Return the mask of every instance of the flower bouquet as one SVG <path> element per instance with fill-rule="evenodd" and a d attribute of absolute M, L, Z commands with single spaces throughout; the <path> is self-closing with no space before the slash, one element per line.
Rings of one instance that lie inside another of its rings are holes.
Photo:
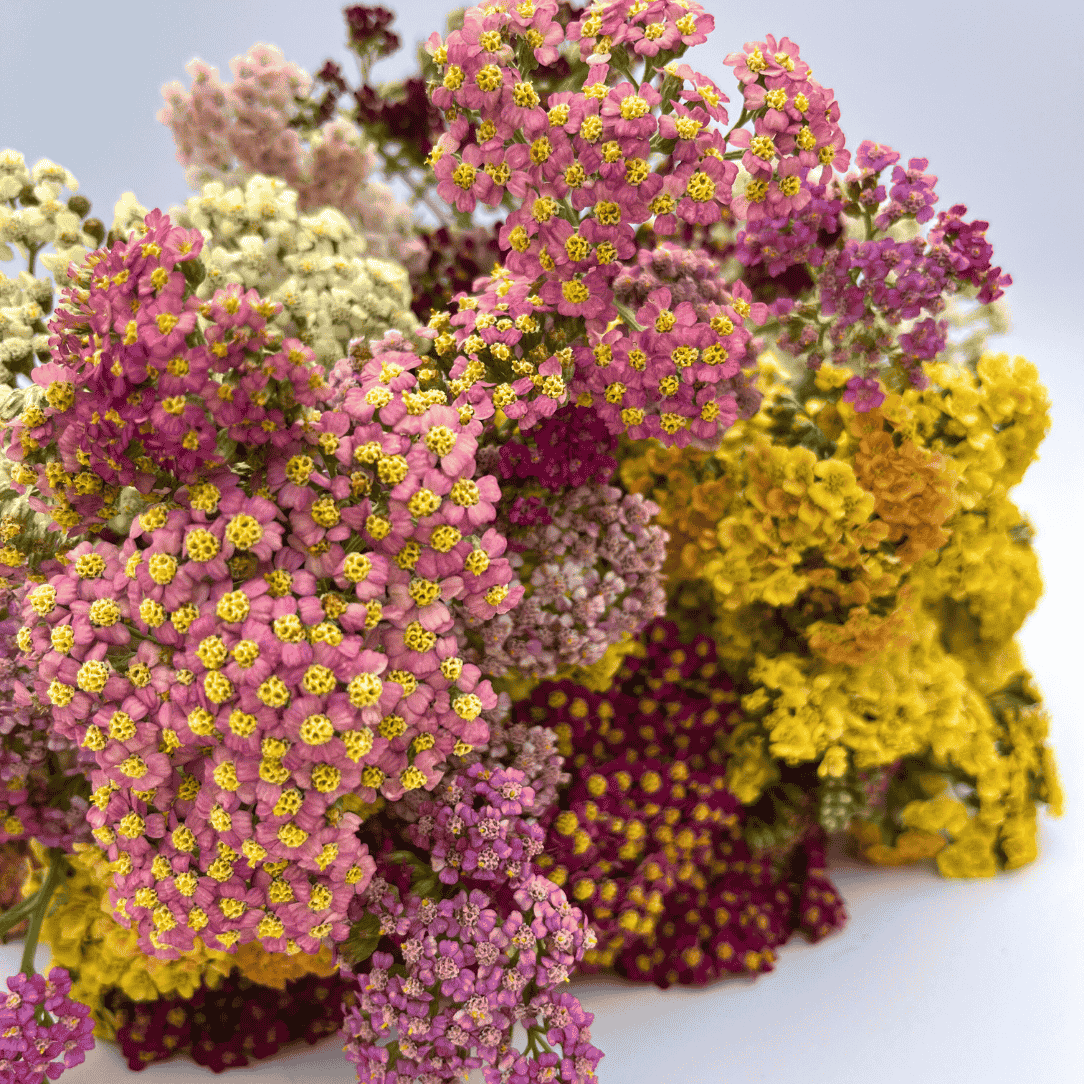
<path fill-rule="evenodd" d="M 27 267 L 0 280 L 2 672 L 0 932 L 25 931 L 23 964 L 0 1008 L 0 1080 L 38 1082 L 82 1061 L 96 1036 L 116 1041 L 133 1069 L 182 1053 L 217 1072 L 338 1031 L 361 1081 L 592 1081 L 601 1056 L 569 977 L 603 971 L 666 988 L 770 971 L 792 933 L 817 942 L 847 919 L 825 857 L 830 835 L 880 866 L 934 859 L 945 877 L 985 877 L 1036 858 L 1036 810 L 1062 805 L 1041 700 L 1013 639 L 1041 592 L 1030 525 L 1010 499 L 1048 428 L 1048 399 L 1030 362 L 985 350 L 1008 279 L 963 204 L 939 211 L 930 163 L 868 141 L 849 147 L 836 102 L 788 38 L 748 42 L 725 57 L 738 86 L 728 93 L 683 60 L 715 24 L 694 0 L 627 0 L 581 8 L 550 0 L 505 1 L 460 11 L 424 44 L 415 76 L 374 87 L 370 68 L 399 45 L 384 8 L 345 9 L 358 86 L 331 60 L 313 77 L 264 44 L 232 63 L 232 83 L 198 60 L 165 93 L 163 113 L 196 193 L 181 207 L 148 210 L 129 192 L 106 227 L 64 167 L 0 154 L 0 257 Z M 34 973 L 37 941 L 51 945 L 53 969 Z"/>

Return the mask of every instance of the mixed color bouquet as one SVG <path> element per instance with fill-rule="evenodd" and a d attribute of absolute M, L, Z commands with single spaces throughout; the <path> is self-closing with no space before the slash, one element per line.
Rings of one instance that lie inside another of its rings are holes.
<path fill-rule="evenodd" d="M 682 60 L 715 26 L 695 0 L 619 0 L 579 7 L 555 0 L 500 0 L 458 13 L 424 45 L 415 77 L 375 88 L 369 69 L 399 45 L 384 8 L 345 9 L 360 85 L 331 60 L 313 77 L 264 44 L 232 62 L 232 83 L 198 60 L 162 110 L 196 195 L 166 213 L 123 197 L 108 228 L 62 166 L 0 152 L 0 259 L 27 261 L 15 277 L 0 277 L 0 413 L 4 422 L 0 536 L 0 933 L 25 932 L 23 967 L 0 1006 L 0 1081 L 38 1082 L 82 1061 L 97 1036 L 117 1041 L 133 1070 L 181 1052 L 218 1071 L 339 1030 L 360 1081 L 438 1084 L 479 1069 L 491 1084 L 592 1081 L 601 1056 L 568 978 L 601 969 L 663 987 L 768 971 L 795 930 L 819 941 L 847 920 L 825 859 L 831 834 L 875 864 L 935 859 L 945 877 L 984 877 L 1035 859 L 1037 808 L 1061 809 L 1043 705 L 1013 639 L 1041 591 L 1029 522 L 1009 499 L 1048 428 L 1048 398 L 1029 362 L 985 351 L 1008 279 L 963 204 L 941 211 L 928 162 L 870 142 L 847 146 L 836 101 L 788 38 L 749 42 L 725 58 L 739 85 L 734 99 Z M 39 939 L 53 951 L 49 975 L 33 971 Z"/>

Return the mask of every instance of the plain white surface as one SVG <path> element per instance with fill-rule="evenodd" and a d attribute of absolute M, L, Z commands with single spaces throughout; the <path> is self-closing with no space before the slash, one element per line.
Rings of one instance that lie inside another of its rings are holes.
<path fill-rule="evenodd" d="M 917 1 L 885 8 L 841 0 L 732 5 L 711 1 L 717 32 L 688 59 L 732 91 L 724 54 L 769 32 L 795 39 L 820 80 L 835 88 L 850 148 L 866 137 L 891 144 L 906 158 L 926 155 L 940 180 L 941 207 L 965 201 L 974 216 L 988 219 L 997 260 L 1016 280 L 1008 295 L 1015 330 L 994 346 L 1036 362 L 1053 397 L 1054 428 L 1015 499 L 1035 522 L 1047 593 L 1022 633 L 1023 645 L 1052 713 L 1052 739 L 1068 795 L 1062 820 L 1041 819 L 1041 857 L 1033 866 L 983 882 L 947 882 L 928 869 L 881 870 L 835 861 L 834 878 L 852 915 L 845 930 L 812 947 L 799 938 L 782 949 L 776 971 L 755 981 L 736 980 L 705 990 L 656 990 L 612 980 L 578 981 L 575 989 L 596 1016 L 593 1039 L 605 1051 L 600 1084 L 870 1084 L 929 1082 L 1079 1084 L 1084 1078 L 1084 935 L 1082 931 L 1084 750 L 1079 703 L 1081 575 L 1077 540 L 1084 532 L 1080 477 L 1084 390 L 1080 323 L 1082 220 L 1079 192 L 1084 163 L 1075 115 L 1081 101 L 1084 28 L 1078 7 L 1049 0 L 1028 4 Z M 44 155 L 70 168 L 107 223 L 120 192 L 131 188 L 146 206 L 167 206 L 188 196 L 168 132 L 155 122 L 162 83 L 185 78 L 184 63 L 196 54 L 228 73 L 228 60 L 262 39 L 312 71 L 329 55 L 348 62 L 338 4 L 243 0 L 92 4 L 0 0 L 0 147 L 14 146 L 32 162 Z M 356 1078 L 334 1038 L 229 1073 L 231 1082 L 348 1082 Z M 402 12 L 397 28 L 408 49 L 443 25 L 444 3 L 385 4 Z M 90 1084 L 127 1071 L 118 1051 L 105 1043 L 62 1080 Z M 211 1072 L 182 1059 L 145 1070 L 145 1083 L 203 1081 Z M 405 55 L 377 66 L 378 79 L 404 75 L 411 62 Z M 5 974 L 17 968 L 20 948 L 0 945 Z"/>

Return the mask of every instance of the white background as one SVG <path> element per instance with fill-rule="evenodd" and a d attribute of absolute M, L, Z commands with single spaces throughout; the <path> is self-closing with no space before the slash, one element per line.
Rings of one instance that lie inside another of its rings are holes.
<path fill-rule="evenodd" d="M 820 81 L 836 89 L 849 148 L 867 137 L 930 160 L 944 207 L 965 201 L 973 216 L 988 220 L 997 260 L 1016 280 L 1008 295 L 1015 329 L 997 347 L 1036 361 L 1052 395 L 1054 428 L 1016 498 L 1036 524 L 1047 594 L 1022 633 L 1027 657 L 1046 696 L 1068 801 L 1061 821 L 1042 820 L 1041 857 L 1033 866 L 984 882 L 946 882 L 929 869 L 875 870 L 835 860 L 835 879 L 852 917 L 844 931 L 813 947 L 798 939 L 782 950 L 776 971 L 756 981 L 734 980 L 707 990 L 655 990 L 608 979 L 577 983 L 578 994 L 595 1014 L 594 1041 L 608 1053 L 599 1071 L 601 1084 L 754 1084 L 912 1084 L 917 1080 L 994 1084 L 1032 1078 L 1047 1084 L 1077 1084 L 1084 1079 L 1084 936 L 1082 932 L 1084 747 L 1079 706 L 1082 502 L 1080 436 L 1084 420 L 1081 333 L 1084 164 L 1079 127 L 1084 29 L 1078 5 L 1042 0 L 1025 5 L 922 0 L 885 6 L 835 0 L 724 5 L 711 0 L 717 31 L 689 60 L 730 92 L 735 86 L 722 57 L 769 32 L 794 38 Z M 168 131 L 155 122 L 163 82 L 186 78 L 183 64 L 197 54 L 228 76 L 228 61 L 257 41 L 270 41 L 311 72 L 331 55 L 353 76 L 338 4 L 246 0 L 76 3 L 0 0 L 0 146 L 22 150 L 29 164 L 45 156 L 69 168 L 108 225 L 118 195 L 131 188 L 145 205 L 167 207 L 189 195 Z M 355 1077 L 335 1038 L 229 1074 L 232 1081 L 351 1081 Z M 376 67 L 377 79 L 407 75 L 414 46 L 443 25 L 444 3 L 394 3 L 407 52 Z M 125 1072 L 118 1051 L 106 1044 L 63 1080 L 86 1084 Z M 204 1079 L 209 1071 L 180 1060 L 146 1069 L 145 1083 Z M 0 948 L 5 974 L 17 968 L 18 945 Z"/>

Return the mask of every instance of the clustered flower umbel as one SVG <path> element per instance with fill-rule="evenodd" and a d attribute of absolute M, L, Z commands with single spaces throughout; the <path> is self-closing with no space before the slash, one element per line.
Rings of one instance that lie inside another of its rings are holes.
<path fill-rule="evenodd" d="M 117 1018 L 116 1041 L 131 1070 L 138 1071 L 153 1063 L 183 1054 L 215 1072 L 246 1066 L 250 1060 L 271 1057 L 285 1044 L 302 1039 L 311 1045 L 338 1030 L 343 1020 L 343 997 L 352 997 L 351 984 L 337 975 L 327 976 L 309 975 L 287 981 L 282 989 L 259 985 L 235 971 L 213 990 L 202 984 L 191 997 L 171 996 L 149 1001 L 134 1001 L 115 989 L 106 994 L 105 1005 Z"/>
<path fill-rule="evenodd" d="M 411 310 L 411 293 L 406 271 L 394 258 L 371 256 L 367 242 L 338 208 L 320 207 L 309 213 L 297 213 L 298 193 L 281 180 L 256 174 L 240 186 L 228 188 L 220 181 L 208 182 L 184 206 L 171 208 L 168 214 L 176 225 L 199 229 L 204 239 L 203 260 L 207 276 L 196 286 L 195 295 L 205 302 L 229 283 L 254 290 L 282 308 L 269 322 L 287 337 L 296 337 L 310 347 L 326 368 L 345 355 L 351 338 L 380 339 L 388 329 L 412 335 L 419 325 Z M 117 204 L 113 234 L 126 238 L 132 226 L 141 223 L 148 212 L 127 192 Z"/>
<path fill-rule="evenodd" d="M 24 524 L 12 516 L 0 521 L 0 572 L 0 661 L 0 843 L 39 841 L 44 847 L 70 850 L 75 841 L 88 838 L 89 827 L 86 823 L 87 804 L 82 785 L 87 764 L 93 764 L 93 757 L 51 731 L 49 710 L 29 693 L 34 679 L 22 660 L 16 640 L 26 590 L 33 587 L 23 555 L 9 543 L 26 529 Z M 44 560 L 41 567 L 55 571 L 61 567 L 54 561 Z"/>
<path fill-rule="evenodd" d="M 724 136 L 714 125 L 726 123 L 725 96 L 709 78 L 674 62 L 688 46 L 704 41 L 715 20 L 698 5 L 622 3 L 594 6 L 566 29 L 591 69 L 582 92 L 556 91 L 543 102 L 528 70 L 553 61 L 562 38 L 556 3 L 468 11 L 462 28 L 427 44 L 441 78 L 431 97 L 453 123 L 431 155 L 441 195 L 462 212 L 510 199 L 514 207 L 500 232 L 506 267 L 479 296 L 461 299 L 454 332 L 437 316 L 437 355 L 455 355 L 450 375 L 474 388 L 490 377 L 493 403 L 526 428 L 569 399 L 595 408 L 613 434 L 657 438 L 665 444 L 717 440 L 734 420 L 755 410 L 743 369 L 750 364 L 747 298 L 723 296 L 693 305 L 660 286 L 633 313 L 615 292 L 615 280 L 637 255 L 636 227 L 650 222 L 656 234 L 674 233 L 679 223 L 704 225 L 746 214 L 766 202 L 778 213 L 791 213 L 807 203 L 813 167 L 830 176 L 835 163 L 848 164 L 831 92 L 815 83 L 789 40 L 747 46 L 744 65 L 776 81 L 763 101 L 745 103 L 758 125 L 756 136 L 736 127 Z M 540 318 L 547 324 L 575 321 L 577 343 L 554 350 L 527 338 Z M 509 298 L 508 321 L 521 324 L 494 335 L 493 289 Z M 732 196 L 737 156 L 753 178 L 742 195 Z M 620 81 L 641 60 L 646 65 L 642 82 Z"/>
<path fill-rule="evenodd" d="M 178 256 L 192 261 L 202 238 L 152 211 L 142 236 L 92 256 L 54 324 L 57 362 L 34 371 L 48 402 L 16 423 L 9 455 L 22 461 L 21 483 L 60 495 L 65 526 L 100 523 L 115 487 L 132 481 L 159 499 L 135 519 L 123 544 L 84 539 L 65 555 L 66 566 L 26 593 L 18 642 L 59 735 L 95 752 L 91 824 L 115 868 L 114 912 L 139 929 L 143 951 L 167 955 L 192 948 L 195 935 L 226 948 L 257 938 L 270 951 L 315 951 L 324 937 L 343 938 L 349 899 L 367 883 L 374 864 L 355 834 L 360 819 L 338 800 L 349 794 L 369 802 L 438 783 L 446 757 L 487 741 L 486 713 L 498 700 L 476 666 L 464 662 L 453 627 L 460 611 L 485 620 L 513 606 L 521 594 L 492 523 L 500 493 L 493 477 L 474 478 L 478 422 L 416 388 L 418 358 L 393 337 L 339 364 L 328 387 L 309 350 L 262 337 L 264 300 L 227 288 L 202 305 L 184 291 Z M 246 478 L 215 462 L 217 438 L 224 433 L 246 451 Z M 208 319 L 203 344 L 187 346 L 198 311 Z M 189 452 L 185 426 L 208 438 Z"/>
<path fill-rule="evenodd" d="M 42 1084 L 46 1078 L 54 1081 L 65 1069 L 84 1063 L 86 1051 L 94 1048 L 93 1025 L 88 1007 L 69 998 L 71 980 L 65 969 L 53 967 L 47 976 L 19 974 L 7 979 L 9 993 L 0 1006 L 0 1078 L 18 1084 Z"/>
<path fill-rule="evenodd" d="M 992 265 L 992 249 L 985 236 L 987 222 L 965 222 L 966 207 L 960 203 L 934 217 L 936 176 L 926 173 L 927 159 L 912 158 L 904 170 L 897 151 L 865 140 L 856 151 L 856 170 L 811 187 L 808 202 L 788 216 L 766 215 L 750 222 L 737 236 L 737 258 L 748 267 L 763 266 L 775 277 L 798 264 L 806 264 L 813 274 L 816 296 L 809 302 L 783 298 L 772 307 L 785 326 L 778 344 L 816 370 L 825 359 L 856 371 L 846 389 L 845 398 L 863 412 L 879 406 L 883 399 L 875 374 L 886 360 L 910 386 L 924 388 L 928 381 L 923 366 L 943 353 L 948 343 L 949 320 L 940 317 L 953 295 L 974 298 L 984 307 L 1001 297 L 1012 278 Z M 892 166 L 892 183 L 887 192 L 880 175 Z M 852 224 L 863 236 L 839 237 Z M 925 235 L 918 227 L 931 222 Z"/>
<path fill-rule="evenodd" d="M 659 507 L 639 494 L 631 495 L 614 486 L 584 485 L 538 500 L 532 509 L 513 507 L 507 532 L 514 565 L 526 583 L 527 594 L 519 607 L 473 627 L 484 645 L 476 651 L 490 673 L 500 676 L 512 668 L 530 676 L 550 677 L 572 666 L 588 667 L 600 661 L 610 646 L 639 633 L 649 621 L 664 614 L 666 599 L 660 570 L 665 559 L 666 531 L 651 522 Z"/>
<path fill-rule="evenodd" d="M 457 1078 L 472 1068 L 481 1068 L 487 1082 L 559 1080 L 577 1084 L 591 1081 L 601 1053 L 589 1043 L 591 1017 L 572 994 L 558 989 L 596 940 L 581 911 L 570 904 L 563 891 L 533 869 L 532 860 L 542 851 L 543 833 L 534 818 L 541 810 L 527 776 L 519 770 L 475 764 L 445 784 L 406 830 L 407 839 L 426 854 L 441 883 L 461 889 L 451 898 L 430 899 L 413 892 L 405 898 L 382 877 L 375 877 L 366 895 L 353 902 L 351 914 L 375 916 L 381 940 L 359 981 L 359 1002 L 346 1018 L 347 1056 L 359 1064 L 359 1074 L 390 1083 Z M 522 1055 L 512 1045 L 512 1030 L 518 1023 L 528 1029 L 528 1051 Z M 385 1042 L 393 1027 L 398 1039 Z"/>
<path fill-rule="evenodd" d="M 824 835 L 812 820 L 784 855 L 753 853 L 743 837 L 745 813 L 739 800 L 725 788 L 726 762 L 717 740 L 732 730 L 736 693 L 717 663 L 714 641 L 703 635 L 683 644 L 673 623 L 658 620 L 648 627 L 640 656 L 626 656 L 610 693 L 596 694 L 570 681 L 544 683 L 514 709 L 517 721 L 542 721 L 554 728 L 573 779 L 556 806 L 543 814 L 547 848 L 537 864 L 583 908 L 599 934 L 599 947 L 587 952 L 581 970 L 613 967 L 632 978 L 650 980 L 658 985 L 707 983 L 727 973 L 771 971 L 777 947 L 799 928 L 815 941 L 841 925 L 846 918 L 839 897 L 825 876 Z"/>
<path fill-rule="evenodd" d="M 260 43 L 229 63 L 235 82 L 223 84 L 216 69 L 196 58 L 186 66 L 193 83 L 189 91 L 176 81 L 161 88 L 167 103 L 157 118 L 171 129 L 178 148 L 177 160 L 186 167 L 191 187 L 218 180 L 226 187 L 243 186 L 255 173 L 280 178 L 298 193 L 300 209 L 309 213 L 327 207 L 338 208 L 359 230 L 373 255 L 394 256 L 400 242 L 409 234 L 411 215 L 387 186 L 370 178 L 375 159 L 358 127 L 344 115 L 325 120 L 304 116 L 300 106 L 312 88 L 312 78 L 274 46 Z"/>
<path fill-rule="evenodd" d="M 79 184 L 67 169 L 43 158 L 28 170 L 23 155 L 14 149 L 0 150 L 0 262 L 12 261 L 17 253 L 27 261 L 27 269 L 11 279 L 0 271 L 0 385 L 15 386 L 14 373 L 27 374 L 32 366 L 48 359 L 48 335 L 44 322 L 53 305 L 53 281 L 47 276 L 35 276 L 34 271 L 40 251 L 42 265 L 55 273 L 67 267 L 71 260 L 80 261 L 103 237 L 101 222 L 86 218 L 92 205 L 84 196 L 77 194 Z M 53 252 L 41 252 L 50 245 Z M 65 188 L 71 194 L 64 199 Z"/>
<path fill-rule="evenodd" d="M 543 849 L 544 832 L 537 824 L 524 819 L 525 814 L 537 816 L 536 796 L 522 770 L 499 767 L 490 769 L 480 763 L 468 768 L 465 774 L 443 784 L 440 795 L 421 804 L 417 820 L 406 829 L 407 838 L 429 855 L 430 864 L 443 883 L 455 884 L 462 875 L 478 881 L 521 880 L 526 868 Z"/>
<path fill-rule="evenodd" d="M 776 645 L 745 676 L 762 687 L 740 701 L 747 716 L 778 710 L 769 745 L 755 717 L 737 721 L 733 685 L 718 667 L 754 642 L 689 636 L 685 591 L 674 615 L 633 640 L 665 608 L 660 577 L 666 537 L 644 497 L 610 485 L 621 437 L 656 437 L 655 455 L 720 455 L 725 431 L 757 409 L 748 371 L 768 312 L 708 251 L 655 243 L 653 236 L 707 237 L 713 224 L 739 224 L 737 258 L 771 277 L 798 266 L 772 307 L 780 344 L 815 369 L 816 405 L 835 433 L 857 423 L 867 461 L 892 470 L 868 483 L 891 537 L 944 546 L 936 523 L 892 485 L 915 480 L 909 441 L 896 448 L 877 372 L 924 387 L 923 365 L 944 347 L 946 296 L 997 297 L 1008 278 L 992 267 L 985 223 L 965 223 L 962 204 L 933 220 L 936 177 L 867 142 L 856 174 L 831 92 L 815 82 L 789 39 L 749 43 L 726 59 L 742 85 L 742 124 L 724 134 L 726 101 L 717 86 L 677 60 L 715 21 L 692 1 L 618 0 L 572 13 L 554 0 L 468 10 L 460 28 L 428 43 L 438 78 L 429 90 L 452 130 L 431 149 L 437 191 L 468 214 L 479 202 L 512 212 L 496 232 L 506 261 L 412 340 L 401 271 L 367 257 L 395 236 L 357 129 L 309 96 L 311 80 L 270 46 L 234 62 L 235 85 L 197 62 L 190 94 L 175 84 L 162 118 L 175 129 L 182 157 L 209 183 L 185 208 L 152 215 L 122 199 L 108 247 L 68 270 L 71 285 L 49 330 L 52 286 L 33 275 L 42 244 L 64 270 L 103 229 L 53 164 L 0 154 L 0 259 L 13 243 L 29 263 L 18 280 L 0 279 L 0 361 L 35 384 L 3 402 L 19 523 L 3 521 L 0 642 L 12 641 L 19 659 L 0 669 L 0 779 L 7 784 L 5 836 L 29 832 L 65 847 L 92 828 L 96 869 L 110 866 L 116 920 L 163 968 L 209 980 L 229 951 L 299 966 L 332 941 L 343 959 L 348 1057 L 384 1084 L 455 1079 L 483 1066 L 488 1084 L 594 1080 L 591 1016 L 561 986 L 575 968 L 612 967 L 663 986 L 770 969 L 776 947 L 801 928 L 814 940 L 846 917 L 826 874 L 823 829 L 920 785 L 901 750 L 869 776 L 849 770 L 842 745 L 820 763 L 773 763 L 802 736 L 775 695 L 807 679 Z M 869 823 L 862 845 L 876 861 L 955 839 L 940 856 L 952 876 L 1034 857 L 1034 796 L 1059 804 L 1044 722 L 1024 673 L 992 698 L 981 730 L 944 762 L 978 782 L 972 819 L 962 801 L 917 798 L 896 812 L 910 831 L 889 848 Z M 238 1022 L 248 996 L 240 983 L 192 1005 L 159 1003 L 130 1023 L 127 1054 L 142 1063 L 186 1046 L 214 1069 L 269 1052 L 287 1033 L 264 1009 Z M 43 1031 L 48 1002 L 65 1012 L 66 979 L 16 981 L 0 1031 L 0 1065 L 20 1080 L 55 1077 L 87 1049 L 89 1021 L 69 1014 Z M 977 616 L 975 644 L 941 648 L 938 665 L 963 689 L 954 668 L 1014 666 L 981 648 L 1017 627 L 1034 585 L 1028 558 L 1016 555 L 1014 590 Z M 629 654 L 610 680 L 547 682 L 506 719 L 508 698 L 482 679 L 511 669 L 546 678 Z M 843 475 L 762 425 L 755 468 L 768 482 L 784 459 L 831 480 L 831 504 Z M 849 632 L 810 626 L 809 644 L 836 666 L 854 649 Z M 950 585 L 929 595 L 968 600 L 974 546 L 938 574 Z M 55 820 L 38 815 L 44 778 L 74 781 Z M 695 539 L 700 508 L 670 518 L 686 575 L 693 563 L 683 538 Z M 356 41 L 379 38 L 391 15 L 347 13 Z M 1015 509 L 972 525 L 1016 545 Z M 582 91 L 548 90 L 578 47 Z M 672 469 L 655 492 L 659 505 L 693 492 Z M 50 545 L 31 538 L 25 509 L 51 518 Z M 904 673 L 924 674 L 923 654 L 895 660 Z M 80 829 L 79 769 L 92 805 Z M 927 368 L 944 392 L 964 378 Z M 1018 426 L 1006 429 L 1014 464 L 1022 447 Z M 529 1035 L 522 1054 L 511 1044 L 520 1023 Z M 336 68 L 318 78 L 345 92 Z"/>

